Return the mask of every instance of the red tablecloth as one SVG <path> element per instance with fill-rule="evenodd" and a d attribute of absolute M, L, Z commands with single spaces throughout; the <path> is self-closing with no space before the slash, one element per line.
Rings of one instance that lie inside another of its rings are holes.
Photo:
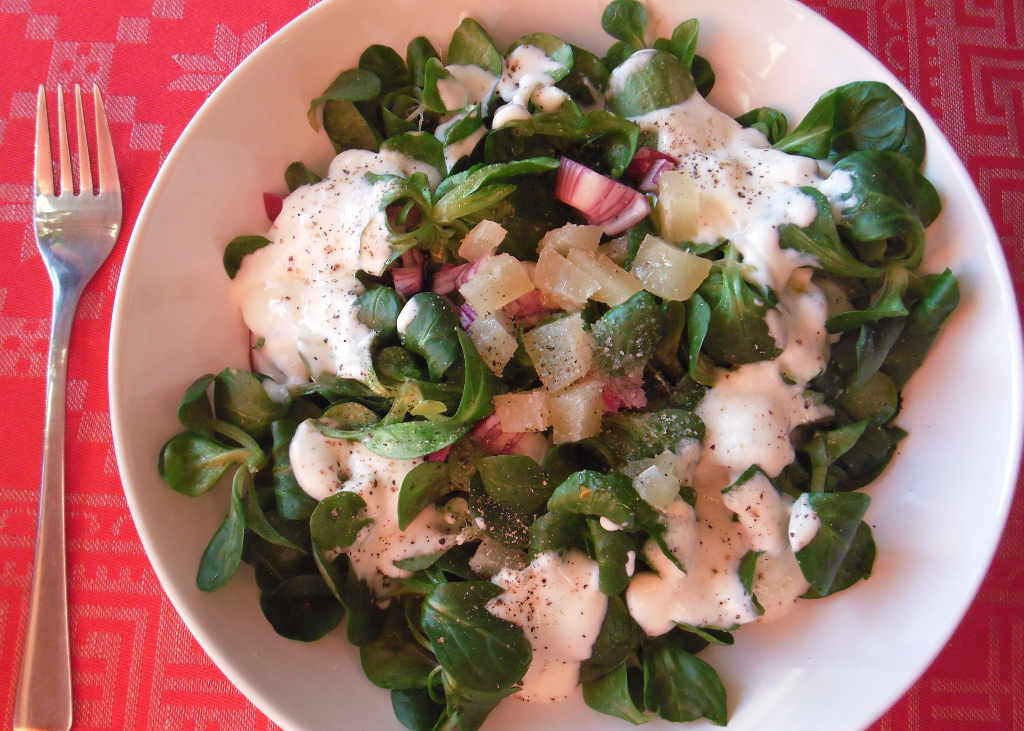
<path fill-rule="evenodd" d="M 44 81 L 51 95 L 58 83 L 97 82 L 105 96 L 125 197 L 125 229 L 113 254 L 87 288 L 74 326 L 69 371 L 67 452 L 70 607 L 76 728 L 187 731 L 275 729 L 216 669 L 185 628 L 162 591 L 139 542 L 121 488 L 112 446 L 106 382 L 107 344 L 115 286 L 128 235 L 155 174 L 189 119 L 224 76 L 274 31 L 318 0 L 269 0 L 264 3 L 181 0 L 0 0 L 0 597 L 0 723 L 10 729 L 27 609 L 37 508 L 51 289 L 35 246 L 31 222 L 32 149 L 37 85 Z M 897 74 L 938 121 L 981 189 L 1006 252 L 1018 291 L 1024 288 L 1024 2 L 1018 0 L 829 0 L 811 5 L 856 38 Z M 964 622 L 926 675 L 872 728 L 881 731 L 1024 731 L 1024 500 L 1018 499 L 994 564 Z"/>

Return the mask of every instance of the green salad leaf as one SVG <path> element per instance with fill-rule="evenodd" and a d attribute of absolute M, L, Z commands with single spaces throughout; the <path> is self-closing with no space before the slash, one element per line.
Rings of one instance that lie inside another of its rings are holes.
<path fill-rule="evenodd" d="M 810 505 L 816 512 L 821 523 L 813 539 L 806 546 L 796 553 L 802 572 L 814 591 L 822 595 L 827 595 L 852 544 L 862 519 L 870 503 L 870 496 L 860 492 L 840 493 L 814 493 L 809 496 Z"/>
<path fill-rule="evenodd" d="M 467 65 L 476 65 L 495 76 L 501 76 L 503 65 L 502 56 L 498 51 L 491 37 L 478 22 L 470 18 L 465 18 L 454 33 L 449 47 L 447 57 L 448 64 Z"/>
<path fill-rule="evenodd" d="M 614 0 L 604 9 L 601 20 L 601 24 L 606 33 L 619 40 L 630 45 L 634 49 L 641 49 L 646 47 L 645 36 L 648 19 L 647 14 L 642 5 L 634 0 Z"/>
<path fill-rule="evenodd" d="M 644 699 L 647 710 L 656 712 L 665 720 L 677 722 L 687 722 L 705 718 L 715 725 L 724 726 L 727 720 L 726 691 L 715 670 L 705 662 L 675 645 L 671 640 L 665 637 L 647 639 L 644 645 L 643 661 L 644 677 Z"/>
<path fill-rule="evenodd" d="M 624 376 L 645 366 L 654 354 L 661 328 L 663 315 L 652 294 L 642 290 L 620 305 L 613 307 L 592 326 L 591 332 L 594 342 L 594 356 L 599 367 L 605 372 L 614 376 Z"/>
<path fill-rule="evenodd" d="M 609 111 L 621 117 L 634 117 L 678 104 L 689 98 L 696 88 L 694 79 L 687 67 L 673 54 L 664 51 L 654 50 L 646 61 L 625 79 L 620 88 L 614 86 L 610 87 L 606 99 Z"/>
<path fill-rule="evenodd" d="M 494 693 L 509 689 L 521 680 L 533 659 L 530 644 L 519 627 L 495 616 L 486 610 L 485 605 L 501 593 L 501 589 L 490 582 L 456 582 L 438 585 L 424 600 L 422 626 L 434 653 L 447 674 L 459 685 L 471 691 Z"/>

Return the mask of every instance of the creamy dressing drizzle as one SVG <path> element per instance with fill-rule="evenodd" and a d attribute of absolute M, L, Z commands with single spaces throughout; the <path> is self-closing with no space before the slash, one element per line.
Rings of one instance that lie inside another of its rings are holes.
<path fill-rule="evenodd" d="M 465 524 L 450 524 L 433 505 L 429 506 L 403 531 L 399 530 L 397 508 L 400 489 L 405 475 L 424 460 L 391 460 L 376 455 L 360 443 L 325 437 L 304 421 L 298 428 L 289 448 L 289 455 L 294 476 L 300 487 L 313 498 L 321 500 L 339 491 L 349 491 L 360 495 L 366 503 L 366 515 L 374 521 L 359 532 L 352 546 L 344 549 L 357 576 L 368 583 L 376 595 L 380 595 L 394 579 L 410 577 L 411 572 L 394 567 L 394 562 L 410 557 L 437 553 L 466 540 Z"/>
<path fill-rule="evenodd" d="M 260 354 L 280 371 L 288 385 L 298 385 L 323 372 L 365 381 L 371 372 L 370 345 L 375 333 L 357 320 L 356 298 L 365 290 L 354 274 L 358 269 L 380 275 L 391 252 L 384 212 L 380 210 L 382 197 L 396 185 L 389 181 L 370 183 L 365 177 L 368 172 L 407 177 L 415 172 L 425 173 L 433 187 L 440 181 L 435 169 L 394 151 L 347 150 L 332 160 L 327 177 L 314 185 L 302 186 L 285 199 L 282 210 L 267 235 L 272 243 L 245 257 L 230 287 L 231 296 L 252 333 L 265 341 Z"/>
<path fill-rule="evenodd" d="M 497 129 L 512 121 L 529 119 L 532 115 L 528 108 L 531 101 L 544 112 L 554 112 L 570 95 L 555 86 L 555 79 L 549 74 L 562 66 L 537 46 L 525 45 L 517 48 L 506 58 L 502 76 L 497 85 L 497 93 L 507 103 L 496 110 L 492 123 L 493 129 Z"/>
<path fill-rule="evenodd" d="M 445 67 L 466 90 L 469 104 L 475 104 L 482 103 L 487 101 L 498 82 L 498 78 L 486 70 L 478 66 L 470 64 L 471 65 L 450 65 Z M 453 107 L 448 107 L 446 103 L 446 108 L 453 109 Z"/>
<path fill-rule="evenodd" d="M 757 476 L 724 497 L 720 492 L 754 463 L 773 478 L 796 457 L 789 435 L 795 426 L 831 416 L 831 409 L 804 396 L 805 385 L 826 366 L 830 299 L 811 279 L 815 258 L 779 247 L 778 227 L 784 222 L 807 227 L 817 215 L 813 200 L 798 189 L 810 185 L 830 196 L 850 190 L 852 180 L 841 172 L 822 180 L 817 162 L 771 150 L 763 134 L 742 127 L 695 93 L 684 103 L 635 118 L 644 130 L 658 132 L 658 149 L 673 155 L 693 178 L 700 193 L 698 243 L 733 242 L 748 267 L 745 277 L 778 293 L 779 305 L 768 317 L 769 330 L 783 352 L 777 359 L 717 371 L 717 382 L 695 410 L 708 428 L 692 483 L 699 496 L 692 516 L 679 510 L 666 514 L 670 547 L 688 533 L 695 533 L 695 548 L 682 573 L 651 540 L 644 550 L 653 572 L 636 574 L 627 591 L 627 603 L 633 616 L 649 635 L 663 634 L 678 623 L 722 627 L 773 619 L 784 614 L 808 587 L 793 553 L 812 539 L 819 524 L 805 497 L 791 508 L 764 476 Z M 737 573 L 740 560 L 750 550 L 765 551 L 756 564 L 753 591 L 766 612 L 759 619 Z M 647 59 L 641 51 L 626 61 L 638 69 Z M 626 75 L 612 74 L 612 90 L 623 83 Z"/>
<path fill-rule="evenodd" d="M 486 605 L 489 613 L 520 626 L 531 644 L 534 659 L 515 697 L 528 701 L 547 702 L 565 699 L 577 686 L 580 663 L 590 657 L 606 613 L 608 598 L 598 589 L 598 564 L 578 550 L 571 550 L 562 558 L 555 552 L 540 553 L 524 570 L 505 568 L 491 580 L 505 591 Z"/>
<path fill-rule="evenodd" d="M 790 517 L 788 525 L 789 533 L 788 537 L 793 553 L 798 552 L 813 540 L 821 524 L 819 517 L 809 501 L 809 494 L 805 493 L 798 498 L 790 508 Z"/>

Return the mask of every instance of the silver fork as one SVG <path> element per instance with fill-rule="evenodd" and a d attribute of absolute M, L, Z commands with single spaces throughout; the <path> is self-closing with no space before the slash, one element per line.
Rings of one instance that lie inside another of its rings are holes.
<path fill-rule="evenodd" d="M 97 136 L 99 194 L 94 193 L 80 86 L 75 85 L 81 194 L 75 196 L 62 88 L 57 88 L 60 167 L 60 193 L 55 195 L 45 90 L 39 87 L 35 158 L 34 214 L 37 244 L 54 287 L 39 516 L 27 631 L 14 708 L 13 727 L 16 731 L 67 731 L 73 722 L 66 578 L 64 511 L 64 456 L 66 376 L 70 333 L 77 304 L 84 287 L 110 253 L 119 235 L 122 216 L 121 194 L 110 135 L 98 88 L 93 88 Z"/>

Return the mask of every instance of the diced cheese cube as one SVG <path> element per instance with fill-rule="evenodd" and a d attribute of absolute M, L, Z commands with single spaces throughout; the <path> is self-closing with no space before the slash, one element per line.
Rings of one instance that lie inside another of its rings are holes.
<path fill-rule="evenodd" d="M 469 261 L 476 261 L 494 252 L 505 238 L 506 230 L 498 224 L 489 220 L 483 220 L 465 235 L 458 251 L 459 256 Z"/>
<path fill-rule="evenodd" d="M 585 331 L 582 318 L 578 313 L 535 328 L 524 335 L 524 345 L 542 382 L 550 390 L 555 391 L 570 385 L 582 377 L 590 370 L 593 351 L 593 343 L 590 335 Z"/>
<path fill-rule="evenodd" d="M 655 236 L 647 235 L 641 245 L 634 260 L 631 270 L 641 281 L 648 292 L 669 300 L 684 301 L 694 293 L 710 272 L 712 264 L 710 260 L 695 255 L 670 244 Z"/>
<path fill-rule="evenodd" d="M 639 475 L 633 481 L 634 487 L 643 499 L 656 508 L 663 511 L 679 494 L 680 485 L 678 478 L 670 470 L 667 474 L 655 465 L 650 467 Z"/>
<path fill-rule="evenodd" d="M 619 266 L 623 266 L 629 250 L 628 238 L 624 235 L 611 240 L 605 244 L 601 244 L 598 248 L 598 252 L 606 256 Z"/>
<path fill-rule="evenodd" d="M 514 393 L 498 395 L 493 398 L 493 405 L 501 423 L 501 427 L 504 432 L 538 432 L 546 430 L 550 425 L 550 414 L 548 402 L 548 391 L 544 387 L 525 393 Z"/>
<path fill-rule="evenodd" d="M 613 307 L 621 304 L 644 288 L 636 275 L 621 268 L 604 255 L 594 252 L 589 252 L 573 249 L 568 252 L 568 260 L 598 282 L 600 288 L 589 297 Z"/>
<path fill-rule="evenodd" d="M 551 248 L 541 250 L 534 274 L 534 282 L 547 299 L 562 309 L 571 310 L 580 310 L 587 301 L 600 287 L 599 283 L 578 267 L 567 260 Z"/>
<path fill-rule="evenodd" d="M 603 231 L 601 226 L 566 224 L 565 226 L 547 232 L 538 244 L 538 249 L 551 248 L 564 256 L 571 249 L 576 249 L 593 252 L 597 250 Z"/>
<path fill-rule="evenodd" d="M 508 254 L 493 256 L 480 262 L 478 272 L 458 290 L 479 316 L 483 316 L 497 310 L 531 291 L 535 288 L 523 266 L 516 258 Z"/>
<path fill-rule="evenodd" d="M 659 179 L 658 209 L 662 234 L 669 242 L 680 243 L 693 240 L 698 232 L 700 209 L 700 196 L 695 182 L 688 172 L 680 170 L 662 172 Z"/>
<path fill-rule="evenodd" d="M 490 367 L 493 372 L 500 377 L 506 364 L 513 357 L 518 345 L 516 338 L 510 334 L 503 320 L 507 322 L 507 318 L 491 315 L 478 317 L 473 323 L 470 329 L 470 338 L 486 364 Z"/>
<path fill-rule="evenodd" d="M 605 408 L 602 394 L 603 385 L 600 380 L 591 378 L 569 388 L 550 394 L 549 400 L 553 430 L 553 440 L 555 444 L 596 436 L 601 430 L 601 423 Z"/>

